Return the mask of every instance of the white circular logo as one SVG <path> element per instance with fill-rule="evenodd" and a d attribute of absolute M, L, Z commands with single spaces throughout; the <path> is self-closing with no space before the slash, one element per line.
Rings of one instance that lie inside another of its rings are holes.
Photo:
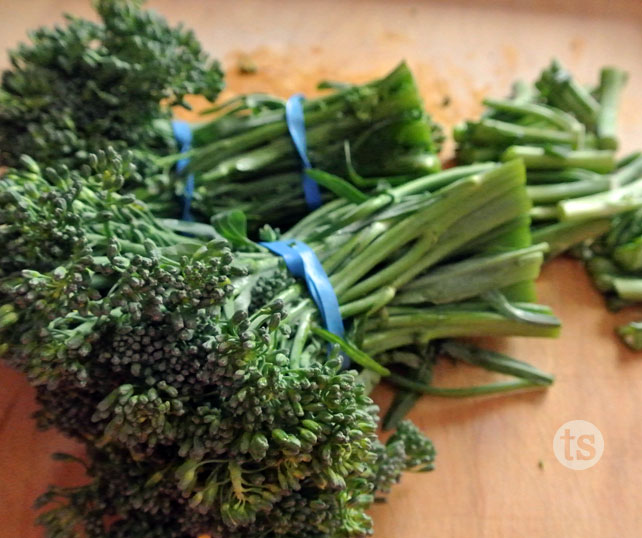
<path fill-rule="evenodd" d="M 555 456 L 561 464 L 570 469 L 577 470 L 584 470 L 593 466 L 599 461 L 603 454 L 604 450 L 604 439 L 600 430 L 593 423 L 583 420 L 572 420 L 562 425 L 557 431 L 553 440 L 553 448 Z"/>

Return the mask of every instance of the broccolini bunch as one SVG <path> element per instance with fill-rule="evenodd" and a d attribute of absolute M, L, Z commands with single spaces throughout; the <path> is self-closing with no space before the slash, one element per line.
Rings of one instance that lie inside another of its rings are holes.
<path fill-rule="evenodd" d="M 118 192 L 135 171 L 131 156 L 108 151 L 89 158 L 93 171 L 42 170 L 33 160 L 23 159 L 24 169 L 10 171 L 0 185 L 1 240 L 20 255 L 2 258 L 0 286 L 0 351 L 13 366 L 25 372 L 38 391 L 40 425 L 55 427 L 87 444 L 91 484 L 74 490 L 54 490 L 42 499 L 64 501 L 41 519 L 52 536 L 193 536 L 201 532 L 221 536 L 363 536 L 371 532 L 371 522 L 364 512 L 378 491 L 387 491 L 404 470 L 429 470 L 434 457 L 433 446 L 412 427 L 403 423 L 384 448 L 376 438 L 377 414 L 366 385 L 386 376 L 407 391 L 463 395 L 467 389 L 443 389 L 405 378 L 406 370 L 432 364 L 426 349 L 445 338 L 483 334 L 554 336 L 559 324 L 546 308 L 531 304 L 532 282 L 542 262 L 544 247 L 530 245 L 524 172 L 520 162 L 464 167 L 420 178 L 371 197 L 350 190 L 353 199 L 340 198 L 313 213 L 288 232 L 288 238 L 305 241 L 317 253 L 336 292 L 348 332 L 344 340 L 321 329 L 318 310 L 300 283 L 292 281 L 281 258 L 246 238 L 243 217 L 234 213 L 217 220 L 217 230 L 205 224 L 157 220 L 140 200 Z M 450 355 L 520 378 L 517 382 L 473 388 L 473 394 L 550 384 L 549 377 L 520 362 L 490 354 L 460 352 Z M 342 370 L 340 351 L 362 370 Z M 325 184 L 343 185 L 342 179 L 316 173 Z M 278 234 L 267 227 L 263 239 L 278 239 Z M 193 239 L 176 234 L 174 229 L 190 230 Z"/>
<path fill-rule="evenodd" d="M 15 166 L 23 154 L 29 155 L 45 167 L 62 163 L 74 169 L 85 163 L 89 154 L 112 146 L 121 150 L 135 148 L 138 168 L 138 181 L 129 182 L 131 189 L 153 179 L 169 184 L 165 173 L 148 154 L 164 155 L 178 151 L 169 124 L 171 105 L 186 106 L 185 95 L 198 93 L 213 101 L 223 86 L 223 75 L 217 62 L 209 60 L 192 32 L 181 27 L 172 28 L 159 14 L 141 9 L 142 0 L 96 0 L 95 7 L 102 22 L 98 23 L 68 15 L 64 26 L 38 28 L 30 34 L 31 43 L 21 45 L 10 53 L 11 68 L 3 73 L 0 91 L 0 165 Z"/>
<path fill-rule="evenodd" d="M 165 536 L 192 536 L 203 531 L 229 536 L 275 532 L 274 536 L 315 535 L 353 536 L 367 534 L 371 520 L 362 512 L 379 486 L 387 489 L 406 467 L 432 463 L 433 447 L 410 429 L 407 457 L 389 461 L 375 434 L 377 410 L 353 372 L 339 372 L 341 361 L 321 355 L 304 369 L 280 347 L 274 332 L 288 337 L 283 301 L 273 300 L 252 313 L 233 309 L 234 279 L 245 279 L 249 270 L 237 265 L 224 241 L 197 242 L 183 239 L 156 222 L 133 197 L 117 194 L 131 170 L 131 162 L 112 153 L 93 158 L 94 175 L 41 171 L 33 161 L 25 159 L 28 170 L 10 172 L 2 184 L 6 234 L 25 247 L 23 256 L 5 264 L 0 289 L 2 300 L 2 352 L 9 362 L 27 373 L 43 406 L 37 416 L 42 427 L 55 426 L 89 446 L 91 484 L 74 491 L 63 490 L 68 503 L 42 517 L 50 535 L 74 536 L 80 527 L 91 536 L 152 536 L 155 528 Z M 43 257 L 35 238 L 45 228 L 55 237 L 73 223 L 77 233 L 48 257 Z M 269 253 L 263 261 L 248 259 L 252 271 L 279 266 L 280 260 Z M 101 525 L 103 515 L 115 516 L 117 522 L 107 528 Z M 20 268 L 33 264 L 38 270 Z M 56 488 L 44 500 L 55 497 Z"/>
<path fill-rule="evenodd" d="M 414 77 L 406 64 L 402 63 L 385 77 L 360 85 L 321 83 L 319 87 L 332 89 L 332 93 L 303 101 L 303 107 L 308 157 L 313 166 L 348 178 L 349 182 L 361 189 L 372 191 L 382 185 L 395 185 L 440 169 L 438 155 L 444 135 L 426 112 Z M 214 119 L 193 127 L 193 149 L 187 154 L 190 158 L 188 170 L 196 175 L 193 206 L 197 220 L 205 220 L 231 209 L 243 210 L 253 231 L 265 223 L 284 229 L 294 224 L 309 212 L 302 189 L 301 162 L 293 144 L 286 120 L 286 100 L 263 94 L 239 96 L 213 108 Z M 322 198 L 324 202 L 336 197 L 331 190 L 322 189 Z"/>

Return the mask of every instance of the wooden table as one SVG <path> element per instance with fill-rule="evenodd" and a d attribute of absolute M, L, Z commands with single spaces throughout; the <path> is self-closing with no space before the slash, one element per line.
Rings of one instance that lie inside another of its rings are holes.
<path fill-rule="evenodd" d="M 460 401 L 423 398 L 411 416 L 434 441 L 439 451 L 436 472 L 406 477 L 390 496 L 390 502 L 373 508 L 377 538 L 452 537 L 527 537 L 636 538 L 642 535 L 642 420 L 642 357 L 626 350 L 612 335 L 615 325 L 641 316 L 639 310 L 610 315 L 579 266 L 573 260 L 559 259 L 546 267 L 539 283 L 540 301 L 551 305 L 565 324 L 559 340 L 515 339 L 501 343 L 501 348 L 556 374 L 556 383 L 549 391 Z M 594 81 L 598 67 L 611 62 L 631 71 L 631 79 L 622 108 L 622 132 L 624 150 L 642 147 L 642 9 L 638 1 L 572 0 L 557 9 L 552 1 L 451 2 L 437 3 L 380 0 L 344 2 L 250 1 L 161 0 L 149 2 L 173 20 L 183 19 L 196 30 L 208 50 L 222 59 L 228 71 L 228 96 L 240 91 L 270 91 L 286 96 L 294 91 L 314 92 L 315 81 L 323 77 L 359 81 L 384 73 L 405 57 L 417 74 L 429 110 L 446 125 L 478 114 L 482 95 L 503 95 L 514 77 L 531 79 L 552 56 L 559 57 L 584 81 Z M 34 538 L 42 535 L 33 525 L 32 500 L 49 483 L 75 484 L 83 477 L 75 466 L 51 462 L 47 455 L 54 451 L 79 451 L 73 443 L 51 432 L 37 433 L 29 416 L 35 407 L 31 390 L 19 375 L 3 367 L 0 375 L 0 538 Z M 587 419 L 600 429 L 606 442 L 603 458 L 591 469 L 576 472 L 563 467 L 553 456 L 552 441 L 558 426 L 571 419 Z M 84 15 L 91 13 L 85 0 L 31 0 L 22 3 L 4 2 L 0 5 L 0 50 L 14 45 L 29 28 L 58 19 L 62 9 Z M 437 383 L 456 385 L 479 382 L 489 377 L 464 367 L 443 363 L 438 370 Z M 258 74 L 242 76 L 236 71 L 240 55 L 249 54 L 258 65 Z M 378 402 L 387 406 L 391 393 L 385 389 L 377 391 Z M 452 104 L 442 106 L 447 95 Z"/>

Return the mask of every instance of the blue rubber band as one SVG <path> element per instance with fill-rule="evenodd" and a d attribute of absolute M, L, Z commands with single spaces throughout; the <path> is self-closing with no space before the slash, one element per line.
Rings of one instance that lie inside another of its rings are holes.
<path fill-rule="evenodd" d="M 286 101 L 285 116 L 286 122 L 291 138 L 299 156 L 303 166 L 302 177 L 302 186 L 306 203 L 310 209 L 316 209 L 322 205 L 321 191 L 319 185 L 304 171 L 312 167 L 307 154 L 307 143 L 303 106 L 304 94 L 294 94 Z"/>
<path fill-rule="evenodd" d="M 188 122 L 177 120 L 173 120 L 172 125 L 173 133 L 181 153 L 187 152 L 191 149 L 192 139 L 192 132 Z M 183 207 L 182 220 L 191 221 L 195 220 L 191 214 L 191 206 L 195 185 L 195 181 L 194 174 L 188 174 L 184 190 L 184 203 Z M 177 172 L 182 173 L 187 167 L 189 163 L 189 158 L 184 158 L 177 161 L 176 166 Z"/>
<path fill-rule="evenodd" d="M 259 243 L 283 258 L 290 273 L 295 277 L 304 278 L 309 292 L 318 308 L 325 327 L 330 332 L 343 338 L 345 331 L 337 297 L 327 275 L 314 251 L 306 244 L 300 241 L 283 241 L 265 242 Z M 349 358 L 343 355 L 344 368 L 349 367 Z"/>

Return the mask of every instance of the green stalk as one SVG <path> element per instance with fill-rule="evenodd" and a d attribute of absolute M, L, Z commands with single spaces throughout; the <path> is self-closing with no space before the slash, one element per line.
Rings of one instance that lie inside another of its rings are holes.
<path fill-rule="evenodd" d="M 344 319 L 352 317 L 362 313 L 370 314 L 379 310 L 392 301 L 395 296 L 395 289 L 391 287 L 384 287 L 356 301 L 345 303 L 340 306 L 340 310 L 341 314 Z"/>
<path fill-rule="evenodd" d="M 522 188 L 517 187 L 506 194 L 487 203 L 465 218 L 458 221 L 442 235 L 439 242 L 421 261 L 409 266 L 404 272 L 400 272 L 390 284 L 398 289 L 428 268 L 445 259 L 464 248 L 470 241 L 475 241 L 505 223 L 527 213 L 529 209 L 530 204 Z"/>
<path fill-rule="evenodd" d="M 397 374 L 393 373 L 386 377 L 386 380 L 400 387 L 424 394 L 432 396 L 455 398 L 466 397 L 480 396 L 503 393 L 517 390 L 542 387 L 537 385 L 524 380 L 499 382 L 478 386 L 450 388 L 451 387 L 437 387 L 407 379 Z"/>
<path fill-rule="evenodd" d="M 399 390 L 385 415 L 382 420 L 382 430 L 387 431 L 396 428 L 414 406 L 421 396 L 420 392 L 409 390 Z M 434 351 L 429 356 L 423 358 L 423 362 L 415 372 L 413 377 L 419 382 L 426 386 L 430 386 L 433 372 L 432 366 Z"/>
<path fill-rule="evenodd" d="M 508 100 L 484 99 L 483 104 L 495 110 L 521 116 L 530 116 L 541 119 L 561 130 L 573 133 L 584 133 L 584 126 L 571 115 L 560 110 L 544 105 Z"/>
<path fill-rule="evenodd" d="M 505 145 L 517 143 L 556 144 L 568 145 L 574 148 L 578 147 L 580 143 L 580 136 L 578 133 L 538 127 L 527 127 L 503 121 L 488 118 L 484 118 L 471 125 L 471 131 L 468 136 L 470 140 L 474 143 L 493 145 Z"/>
<path fill-rule="evenodd" d="M 634 321 L 617 328 L 617 332 L 623 342 L 630 348 L 636 351 L 642 350 L 642 323 L 638 321 Z"/>
<path fill-rule="evenodd" d="M 426 303 L 440 304 L 457 301 L 473 297 L 490 290 L 497 289 L 520 282 L 537 278 L 547 245 L 541 244 L 534 246 L 498 254 L 475 257 L 467 260 L 439 267 L 425 276 L 415 280 L 403 287 L 391 303 L 402 305 Z"/>
<path fill-rule="evenodd" d="M 617 277 L 612 280 L 614 289 L 619 297 L 626 300 L 637 301 L 642 301 L 642 278 L 624 277 Z"/>
<path fill-rule="evenodd" d="M 515 159 L 523 159 L 525 165 L 528 170 L 534 169 L 541 170 L 546 170 L 569 167 L 583 168 L 600 173 L 606 173 L 610 172 L 615 168 L 616 162 L 614 152 L 610 150 L 572 150 L 566 151 L 562 154 L 550 154 L 545 148 L 537 147 L 516 145 L 510 147 L 505 150 L 501 157 L 501 161 L 509 161 Z"/>
<path fill-rule="evenodd" d="M 441 345 L 441 349 L 450 356 L 454 358 L 475 366 L 479 366 L 485 369 L 496 372 L 514 376 L 529 382 L 535 385 L 547 386 L 553 384 L 553 377 L 549 374 L 539 370 L 530 364 L 517 360 L 504 354 L 489 350 L 486 350 L 473 345 L 454 341 L 447 341 Z"/>
<path fill-rule="evenodd" d="M 587 126 L 591 127 L 595 125 L 600 108 L 599 104 L 584 87 L 577 83 L 565 69 L 555 59 L 549 68 L 542 72 L 540 79 L 536 82 L 536 86 L 549 103 L 558 108 L 572 113 Z"/>
<path fill-rule="evenodd" d="M 604 176 L 592 171 L 581 168 L 565 168 L 558 170 L 527 170 L 527 183 L 531 185 L 567 183 L 583 181 L 589 182 L 599 180 Z"/>
<path fill-rule="evenodd" d="M 606 233 L 610 228 L 610 219 L 599 219 L 593 220 L 555 223 L 532 230 L 532 235 L 533 241 L 538 243 L 543 242 L 548 243 L 549 247 L 547 259 L 551 259 L 564 252 L 574 246 L 590 239 L 594 239 Z"/>
<path fill-rule="evenodd" d="M 306 217 L 286 233 L 285 237 L 304 238 L 309 241 L 325 237 L 344 228 L 352 223 L 366 220 L 370 216 L 387 207 L 400 207 L 400 201 L 415 194 L 427 196 L 430 191 L 436 191 L 457 181 L 480 173 L 484 173 L 499 166 L 495 163 L 481 163 L 468 166 L 457 167 L 418 178 L 390 189 L 385 192 L 372 197 L 366 202 L 359 204 L 347 204 L 343 202 L 344 212 L 333 216 L 329 219 L 330 211 L 320 213 L 325 206 Z"/>
<path fill-rule="evenodd" d="M 228 151 L 221 151 L 216 148 L 207 148 L 207 153 L 198 148 L 193 151 L 193 157 L 189 167 L 190 171 L 199 173 L 198 182 L 202 184 L 237 175 L 248 175 L 259 172 L 283 159 L 289 159 L 295 168 L 297 156 L 296 151 L 289 136 L 283 136 L 278 138 L 274 138 L 264 145 L 250 149 L 233 147 Z M 359 128 L 360 123 L 358 119 L 351 117 L 346 117 L 329 123 L 325 123 L 308 129 L 306 133 L 309 147 L 321 144 L 327 144 L 327 140 L 341 140 Z"/>
<path fill-rule="evenodd" d="M 557 220 L 558 216 L 558 211 L 556 205 L 539 205 L 531 208 L 529 214 L 533 222 L 534 221 L 544 221 Z"/>
<path fill-rule="evenodd" d="M 617 170 L 611 174 L 611 188 L 617 188 L 628 184 L 637 179 L 642 178 L 642 153 L 637 152 L 628 157 L 624 163 L 618 163 L 618 170 Z"/>
<path fill-rule="evenodd" d="M 624 186 L 600 193 L 584 197 L 561 201 L 558 205 L 560 220 L 579 220 L 594 219 L 603 217 L 607 217 L 628 211 L 636 208 L 642 205 L 642 178 L 637 180 Z"/>
<path fill-rule="evenodd" d="M 463 240 L 470 240 L 475 234 L 479 235 L 489 228 L 485 227 L 495 219 L 508 220 L 516 216 L 510 211 L 517 213 L 527 211 L 518 204 L 512 203 L 507 207 L 502 206 L 503 201 L 510 199 L 515 203 L 516 195 L 523 192 L 524 171 L 520 162 L 514 162 L 486 173 L 482 176 L 475 176 L 461 180 L 440 192 L 444 194 L 448 191 L 451 195 L 446 201 L 433 205 L 427 209 L 438 208 L 430 212 L 424 211 L 419 214 L 429 217 L 423 219 L 423 223 L 415 223 L 408 219 L 410 233 L 407 240 L 393 227 L 362 254 L 362 258 L 346 266 L 345 273 L 337 275 L 333 282 L 338 296 L 344 301 L 351 301 L 383 285 L 389 285 L 398 289 L 422 271 L 438 261 L 443 255 L 461 246 Z M 356 281 L 382 261 L 381 253 L 388 249 L 393 251 L 419 235 L 421 239 L 403 256 L 377 273 L 358 283 Z M 471 219 L 479 207 L 485 216 L 479 226 L 471 225 L 468 230 L 468 235 L 460 234 L 449 242 L 440 243 L 439 238 L 443 235 L 453 235 L 451 228 L 458 220 L 466 215 Z M 470 185 L 462 197 L 453 188 L 459 185 Z M 495 213 L 487 210 L 495 205 L 504 208 L 508 213 Z M 347 271 L 360 271 L 356 279 Z M 440 246 L 428 255 L 430 250 L 437 245 Z"/>
<path fill-rule="evenodd" d="M 434 191 L 450 184 L 457 180 L 477 174 L 484 173 L 492 169 L 497 167 L 497 163 L 487 162 L 483 162 L 465 166 L 459 166 L 424 176 L 418 178 L 396 187 L 390 190 L 391 195 L 395 198 L 399 199 L 409 195 Z"/>
<path fill-rule="evenodd" d="M 617 122 L 618 106 L 620 99 L 621 93 L 628 79 L 628 73 L 612 67 L 606 67 L 601 70 L 599 91 L 600 107 L 597 117 L 596 128 L 599 139 L 600 147 L 606 149 L 617 149 L 618 144 L 617 137 Z"/>
<path fill-rule="evenodd" d="M 475 310 L 462 310 L 457 308 L 405 309 L 401 311 L 393 307 L 389 307 L 386 318 L 372 318 L 365 323 L 366 335 L 363 342 L 363 348 L 367 353 L 374 355 L 396 347 L 417 344 L 425 344 L 435 339 L 476 336 L 525 336 L 556 337 L 559 332 L 559 326 L 530 323 L 510 318 L 491 311 Z"/>
<path fill-rule="evenodd" d="M 527 194 L 534 204 L 551 204 L 562 200 L 590 195 L 605 191 L 609 189 L 611 185 L 611 178 L 608 176 L 601 176 L 596 180 L 580 181 L 569 183 L 549 184 L 541 185 L 527 186 Z"/>
<path fill-rule="evenodd" d="M 355 297 L 342 297 L 343 293 L 377 265 L 405 244 L 419 236 L 425 235 L 425 230 L 432 229 L 437 235 L 449 226 L 454 218 L 451 213 L 459 211 L 462 201 L 470 197 L 478 190 L 481 182 L 478 176 L 473 176 L 459 181 L 445 188 L 437 194 L 429 206 L 408 218 L 404 218 L 381 235 L 366 249 L 354 258 L 340 271 L 331 276 L 330 280 L 340 300 L 347 301 Z"/>
<path fill-rule="evenodd" d="M 301 367 L 301 359 L 305 345 L 305 343 L 311 331 L 312 312 L 306 312 L 299 320 L 296 334 L 292 343 L 291 352 L 289 356 L 291 357 L 291 368 L 296 369 Z"/>
<path fill-rule="evenodd" d="M 463 246 L 452 252 L 452 257 L 460 257 L 466 255 L 477 254 L 481 253 L 486 254 L 492 254 L 518 248 L 524 248 L 532 244 L 530 228 L 530 218 L 525 212 L 519 216 L 501 224 L 497 225 L 482 235 L 466 242 Z M 519 204 L 524 204 L 525 196 Z"/>
<path fill-rule="evenodd" d="M 498 161 L 500 159 L 505 147 L 500 146 L 484 147 L 476 147 L 467 142 L 459 141 L 457 128 L 456 126 L 454 133 L 454 137 L 459 143 L 456 150 L 457 162 L 465 164 L 469 164 L 481 162 Z"/>
<path fill-rule="evenodd" d="M 374 222 L 359 232 L 353 235 L 341 247 L 333 249 L 333 254 L 325 260 L 320 256 L 326 273 L 330 274 L 338 271 L 342 265 L 348 261 L 350 257 L 361 253 L 379 236 L 389 229 L 391 223 L 378 222 Z"/>
<path fill-rule="evenodd" d="M 642 269 L 642 237 L 639 236 L 635 239 L 627 243 L 619 245 L 612 250 L 612 258 L 623 268 L 629 271 L 638 271 Z"/>

